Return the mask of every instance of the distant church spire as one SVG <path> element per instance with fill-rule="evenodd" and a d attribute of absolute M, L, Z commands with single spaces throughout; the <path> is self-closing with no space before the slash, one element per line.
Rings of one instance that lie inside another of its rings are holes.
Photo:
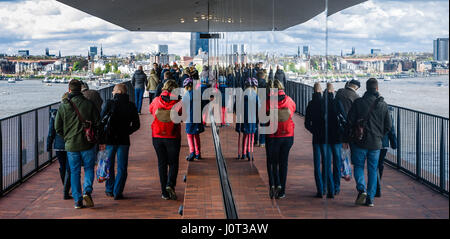
<path fill-rule="evenodd" d="M 103 58 L 103 54 L 102 43 L 101 46 L 100 57 Z"/>

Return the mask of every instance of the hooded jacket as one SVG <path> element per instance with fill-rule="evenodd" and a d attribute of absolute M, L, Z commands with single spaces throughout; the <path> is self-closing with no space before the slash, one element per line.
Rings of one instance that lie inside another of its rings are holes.
<path fill-rule="evenodd" d="M 129 136 L 140 128 L 140 122 L 138 113 L 136 107 L 134 103 L 129 101 L 129 94 L 115 94 L 113 100 L 108 100 L 102 112 L 101 116 L 102 120 L 107 114 L 111 113 L 110 124 L 111 129 L 111 133 L 106 135 L 106 139 L 105 143 L 108 145 L 130 145 L 130 138 Z"/>
<path fill-rule="evenodd" d="M 267 135 L 274 138 L 285 137 L 294 137 L 295 124 L 292 119 L 293 116 L 296 110 L 296 105 L 294 101 L 288 96 L 287 96 L 283 90 L 278 90 L 278 101 L 276 105 L 270 105 L 270 96 L 267 102 L 266 107 L 266 111 L 269 112 L 271 108 L 277 107 L 278 111 L 278 124 L 277 131 L 273 134 Z"/>
<path fill-rule="evenodd" d="M 338 102 L 341 104 L 344 111 L 344 115 L 347 116 L 354 101 L 360 97 L 356 92 L 355 90 L 349 87 L 344 87 L 346 88 L 339 89 L 336 93 L 336 97 L 335 95 L 336 102 Z"/>
<path fill-rule="evenodd" d="M 180 101 L 178 100 L 171 100 L 170 98 L 171 94 L 167 91 L 163 91 L 160 96 L 154 99 L 150 105 L 149 110 L 153 116 L 154 120 L 151 126 L 152 130 L 152 137 L 157 138 L 162 138 L 181 139 L 181 128 L 180 124 L 175 124 L 170 118 L 170 112 L 173 107 Z M 178 111 L 181 109 L 175 109 Z"/>
<path fill-rule="evenodd" d="M 132 82 L 131 82 L 135 89 L 142 89 L 146 87 L 147 85 L 147 76 L 144 72 L 140 70 L 136 70 L 132 78 Z"/>
<path fill-rule="evenodd" d="M 56 150 L 64 151 L 65 149 L 65 144 L 64 140 L 61 136 L 56 133 L 55 126 L 55 120 L 57 112 L 57 109 L 51 109 L 50 112 L 50 118 L 48 135 L 47 140 L 47 151 L 51 151 L 52 148 Z"/>
<path fill-rule="evenodd" d="M 157 75 L 155 74 L 157 73 L 152 73 L 148 79 L 147 89 L 148 91 L 152 91 L 155 92 L 159 83 L 159 79 Z"/>
<path fill-rule="evenodd" d="M 366 92 L 362 98 L 356 99 L 351 108 L 348 115 L 348 127 L 350 128 L 356 124 L 357 120 L 365 118 L 375 100 L 378 98 L 379 100 L 374 109 L 369 116 L 365 128 L 365 135 L 361 142 L 352 142 L 357 146 L 364 149 L 371 150 L 377 150 L 382 148 L 382 139 L 390 130 L 392 125 L 391 118 L 389 114 L 387 104 L 378 92 Z"/>

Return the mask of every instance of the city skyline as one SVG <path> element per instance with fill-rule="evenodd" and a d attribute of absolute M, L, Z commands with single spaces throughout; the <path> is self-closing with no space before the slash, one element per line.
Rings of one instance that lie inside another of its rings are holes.
<path fill-rule="evenodd" d="M 61 51 L 64 55 L 85 55 L 87 46 L 98 45 L 103 45 L 106 55 L 125 54 L 129 52 L 151 52 L 157 50 L 158 45 L 169 45 L 170 53 L 181 55 L 190 55 L 190 33 L 182 33 L 130 32 L 112 24 L 52 0 L 18 1 L 1 1 L 0 14 L 5 18 L 0 27 L 0 31 L 4 32 L 0 38 L 0 53 L 17 54 L 18 50 L 29 50 L 31 55 L 42 55 L 43 49 L 49 48 L 55 51 Z M 449 5 L 448 1 L 397 1 L 373 0 L 347 9 L 329 17 L 329 53 L 333 55 L 340 55 L 341 50 L 345 53 L 351 52 L 352 47 L 356 48 L 356 54 L 370 54 L 370 49 L 381 49 L 382 53 L 401 52 L 433 52 L 433 40 L 448 37 L 448 13 Z M 298 46 L 309 45 L 311 55 L 325 55 L 324 25 L 325 18 L 322 14 L 301 25 L 295 26 L 283 32 L 225 33 L 232 44 L 247 44 L 247 52 L 276 52 L 286 54 L 296 54 Z M 248 44 L 249 39 L 253 44 Z"/>

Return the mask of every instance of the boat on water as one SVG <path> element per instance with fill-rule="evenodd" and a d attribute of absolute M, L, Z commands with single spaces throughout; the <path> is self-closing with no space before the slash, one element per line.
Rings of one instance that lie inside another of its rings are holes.
<path fill-rule="evenodd" d="M 10 78 L 9 80 L 8 78 L 8 83 L 16 83 L 16 79 L 14 78 Z"/>
<path fill-rule="evenodd" d="M 384 78 L 384 81 L 391 81 L 391 77 L 388 76 Z"/>
<path fill-rule="evenodd" d="M 63 78 L 59 80 L 59 83 L 65 84 L 69 83 L 68 79 L 64 78 Z"/>
<path fill-rule="evenodd" d="M 51 81 L 48 77 L 44 77 L 46 78 L 42 80 L 42 83 L 50 83 Z"/>
<path fill-rule="evenodd" d="M 55 78 L 54 77 L 51 81 L 51 83 L 59 83 L 57 79 Z"/>
<path fill-rule="evenodd" d="M 441 81 L 437 82 L 436 81 L 436 86 L 439 87 L 443 87 L 444 85 L 445 84 Z"/>
<path fill-rule="evenodd" d="M 16 77 L 15 79 L 16 83 L 18 81 L 22 81 L 24 80 L 19 77 Z"/>

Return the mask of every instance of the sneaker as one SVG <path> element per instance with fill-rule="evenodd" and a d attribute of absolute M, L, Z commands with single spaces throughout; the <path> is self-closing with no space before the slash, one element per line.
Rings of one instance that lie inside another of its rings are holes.
<path fill-rule="evenodd" d="M 285 193 L 283 192 L 281 193 L 279 193 L 277 198 L 280 199 L 282 199 L 286 197 Z"/>
<path fill-rule="evenodd" d="M 240 160 L 241 159 L 241 155 L 238 155 L 237 160 Z"/>
<path fill-rule="evenodd" d="M 369 198 L 371 197 L 367 197 L 366 200 L 365 205 L 369 207 L 374 207 L 374 203 L 372 199 Z"/>
<path fill-rule="evenodd" d="M 83 195 L 83 198 L 86 203 L 86 207 L 94 207 L 94 203 L 90 194 L 87 194 Z"/>
<path fill-rule="evenodd" d="M 109 192 L 105 192 L 106 196 L 109 197 L 114 197 L 113 193 Z"/>
<path fill-rule="evenodd" d="M 327 194 L 327 198 L 333 199 L 334 198 L 334 194 Z"/>
<path fill-rule="evenodd" d="M 73 197 L 69 195 L 64 195 L 63 198 L 64 200 L 68 200 L 73 199 Z"/>
<path fill-rule="evenodd" d="M 269 195 L 271 199 L 273 199 L 275 194 L 275 187 L 273 186 L 271 186 L 269 190 Z"/>
<path fill-rule="evenodd" d="M 114 200 L 121 200 L 126 198 L 122 195 L 124 194 L 120 194 L 116 196 L 114 196 Z"/>
<path fill-rule="evenodd" d="M 246 157 L 248 160 L 249 162 L 251 160 L 249 151 L 246 155 Z"/>
<path fill-rule="evenodd" d="M 81 209 L 86 207 L 83 205 L 83 201 L 81 200 L 77 202 L 76 202 L 74 206 L 75 209 Z"/>
<path fill-rule="evenodd" d="M 265 144 L 260 144 L 261 149 L 262 148 L 265 148 Z"/>
<path fill-rule="evenodd" d="M 201 154 L 197 154 L 199 155 L 195 155 L 195 159 L 198 160 L 202 159 L 201 158 Z"/>
<path fill-rule="evenodd" d="M 190 155 L 186 157 L 186 160 L 189 161 L 194 161 L 195 154 L 194 153 L 190 153 Z"/>
<path fill-rule="evenodd" d="M 175 191 L 172 187 L 168 186 L 167 185 L 166 190 L 169 195 L 169 198 L 172 200 L 177 200 L 177 197 Z"/>
<path fill-rule="evenodd" d="M 359 192 L 357 198 L 355 202 L 355 204 L 360 205 L 365 205 L 365 202 L 367 197 L 367 193 L 365 192 Z"/>
<path fill-rule="evenodd" d="M 318 198 L 323 198 L 323 194 L 319 193 L 316 193 L 315 197 Z"/>
<path fill-rule="evenodd" d="M 165 200 L 169 200 L 170 198 L 169 197 L 166 193 L 162 193 L 161 198 Z"/>
<path fill-rule="evenodd" d="M 279 196 L 285 193 L 282 193 L 282 188 L 281 186 L 277 186 L 275 190 L 274 196 L 276 200 L 277 199 L 281 197 Z"/>

